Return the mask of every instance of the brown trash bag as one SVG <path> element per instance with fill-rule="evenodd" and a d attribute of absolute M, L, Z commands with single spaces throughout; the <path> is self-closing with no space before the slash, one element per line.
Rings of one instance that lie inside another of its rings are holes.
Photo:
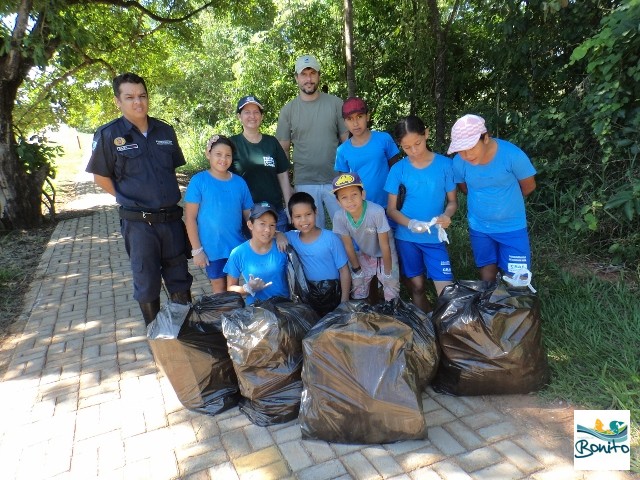
<path fill-rule="evenodd" d="M 300 378 L 302 366 L 302 339 L 308 331 L 318 320 L 317 314 L 307 305 L 300 303 L 294 303 L 281 298 L 272 299 L 239 309 L 223 316 L 223 329 L 227 342 L 229 352 L 238 380 L 242 397 L 239 408 L 255 425 L 264 426 L 287 422 L 296 418 L 299 410 L 302 385 Z"/>
<path fill-rule="evenodd" d="M 244 301 L 238 293 L 229 292 L 201 297 L 193 306 L 193 309 L 181 325 L 177 338 L 164 338 L 159 329 L 151 327 L 149 341 L 156 362 L 172 385 L 178 398 L 184 407 L 190 410 L 209 415 L 215 415 L 237 405 L 240 399 L 239 389 L 235 372 L 227 350 L 226 341 L 222 333 L 221 313 L 244 307 Z"/>
<path fill-rule="evenodd" d="M 303 341 L 304 359 L 302 378 L 304 386 L 299 419 L 303 438 L 343 443 L 358 443 L 373 444 L 426 438 L 426 427 L 422 405 L 422 392 L 435 373 L 439 358 L 439 353 L 432 324 L 426 315 L 414 306 L 399 299 L 372 307 L 363 302 L 349 302 L 341 304 L 335 311 L 322 319 L 307 335 Z"/>
<path fill-rule="evenodd" d="M 500 280 L 496 282 L 470 281 L 459 281 L 446 287 L 440 296 L 432 317 L 442 352 L 441 362 L 432 386 L 437 391 L 458 395 L 523 394 L 542 389 L 548 383 L 549 374 L 546 354 L 543 347 L 539 299 L 525 287 L 511 287 Z"/>

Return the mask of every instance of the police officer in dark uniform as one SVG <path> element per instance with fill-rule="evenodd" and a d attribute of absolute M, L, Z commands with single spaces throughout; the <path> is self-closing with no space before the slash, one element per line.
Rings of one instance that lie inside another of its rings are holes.
<path fill-rule="evenodd" d="M 121 230 L 127 252 L 130 258 L 134 284 L 134 298 L 139 302 L 146 325 L 154 320 L 160 308 L 160 292 L 163 279 L 173 302 L 188 304 L 191 300 L 190 290 L 192 283 L 186 256 L 186 236 L 182 221 L 182 209 L 177 205 L 181 196 L 175 173 L 176 168 L 186 163 L 173 128 L 160 120 L 148 116 L 148 95 L 144 79 L 134 73 L 125 73 L 113 78 L 114 100 L 123 116 L 100 127 L 94 136 L 91 156 L 86 171 L 94 174 L 94 182 L 107 192 L 115 196 L 119 206 Z"/>

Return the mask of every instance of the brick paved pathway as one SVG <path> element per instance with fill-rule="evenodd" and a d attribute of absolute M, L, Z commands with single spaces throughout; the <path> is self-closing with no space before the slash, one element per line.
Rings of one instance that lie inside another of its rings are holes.
<path fill-rule="evenodd" d="M 189 412 L 181 406 L 167 379 L 158 371 L 145 338 L 144 325 L 132 293 L 128 259 L 120 237 L 116 210 L 113 205 L 96 205 L 91 214 L 59 222 L 41 261 L 26 302 L 28 321 L 23 333 L 12 339 L 13 347 L 10 362 L 0 388 L 0 479 L 168 479 L 179 478 L 225 480 L 230 479 L 434 479 L 631 479 L 631 475 L 614 472 L 575 472 L 572 466 L 570 438 L 545 436 L 511 416 L 499 412 L 488 398 L 442 396 L 430 390 L 423 396 L 429 440 L 382 445 L 345 445 L 302 440 L 298 422 L 267 428 L 252 425 L 237 408 L 214 417 Z M 194 294 L 209 293 L 209 284 L 200 271 L 195 272 Z M 88 202 L 105 199 L 88 187 Z"/>

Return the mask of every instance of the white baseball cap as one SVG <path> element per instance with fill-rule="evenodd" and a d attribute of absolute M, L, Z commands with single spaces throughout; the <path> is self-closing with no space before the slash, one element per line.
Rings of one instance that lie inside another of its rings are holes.
<path fill-rule="evenodd" d="M 478 115 L 467 114 L 457 120 L 453 126 L 451 132 L 451 143 L 446 154 L 454 153 L 470 149 L 477 143 L 483 133 L 487 132 L 484 119 Z"/>

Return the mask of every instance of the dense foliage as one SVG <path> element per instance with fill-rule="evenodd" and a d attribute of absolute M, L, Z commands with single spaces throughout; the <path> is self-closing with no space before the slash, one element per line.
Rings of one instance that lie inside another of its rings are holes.
<path fill-rule="evenodd" d="M 357 2 L 353 5 L 355 75 L 358 94 L 370 101 L 373 128 L 389 129 L 402 114 L 417 113 L 431 126 L 434 150 L 445 150 L 450 124 L 464 112 L 484 114 L 494 135 L 513 140 L 529 153 L 537 167 L 539 187 L 530 200 L 533 227 L 556 242 L 563 241 L 575 251 L 609 255 L 616 261 L 637 262 L 639 257 L 640 187 L 639 173 L 640 87 L 640 0 L 536 0 L 458 1 L 380 0 Z M 36 45 L 30 50 L 35 68 L 21 83 L 12 118 L 20 131 L 36 130 L 58 121 L 89 131 L 116 115 L 108 81 L 117 72 L 133 69 L 147 78 L 152 94 L 152 113 L 175 124 L 188 157 L 197 165 L 200 160 L 205 137 L 214 131 L 231 134 L 240 130 L 234 109 L 238 97 L 252 92 L 267 104 L 263 129 L 273 132 L 280 107 L 296 93 L 292 67 L 296 55 L 313 52 L 323 64 L 321 81 L 331 93 L 344 97 L 347 93 L 343 38 L 343 2 L 338 0 L 259 0 L 230 4 L 214 2 L 197 15 L 178 22 L 162 23 L 161 18 L 178 17 L 208 2 L 189 1 L 167 2 L 143 2 L 148 11 L 115 2 L 32 2 L 53 9 L 67 3 L 48 27 L 70 42 L 61 42 L 52 54 Z M 2 7 L 5 50 L 9 40 L 12 10 L 8 6 Z M 443 100 L 444 110 L 437 111 L 436 97 Z M 444 129 L 437 121 L 444 115 Z"/>

